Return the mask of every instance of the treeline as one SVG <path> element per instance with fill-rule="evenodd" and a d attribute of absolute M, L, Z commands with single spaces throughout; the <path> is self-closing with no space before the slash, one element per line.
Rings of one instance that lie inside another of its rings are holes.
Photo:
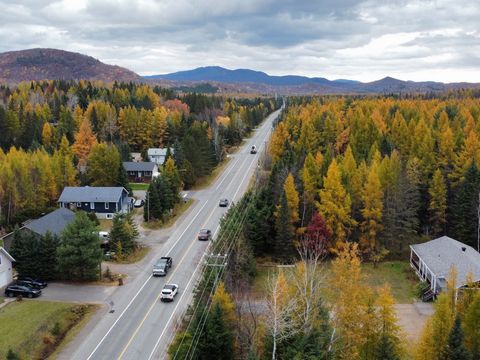
<path fill-rule="evenodd" d="M 299 238 L 315 212 L 319 212 L 332 235 L 328 240 L 328 247 L 333 250 L 346 242 L 357 242 L 365 259 L 376 262 L 388 254 L 403 254 L 410 244 L 425 238 L 447 235 L 472 246 L 476 247 L 478 195 L 480 188 L 480 143 L 478 137 L 480 129 L 480 105 L 472 98 L 453 99 L 446 101 L 435 99 L 350 98 L 322 97 L 311 99 L 292 99 L 286 112 L 272 135 L 270 146 L 271 162 L 271 176 L 255 197 L 253 210 L 248 221 L 247 237 L 256 255 L 271 255 L 281 258 L 292 258 L 294 242 Z"/>
<path fill-rule="evenodd" d="M 265 115 L 279 105 L 273 101 L 258 98 L 246 102 L 199 94 L 186 94 L 179 98 L 172 90 L 131 83 L 117 83 L 107 86 L 101 83 L 86 81 L 73 82 L 61 81 L 44 81 L 19 84 L 16 88 L 1 86 L 0 91 L 0 151 L 0 226 L 9 226 L 49 209 L 65 186 L 84 185 L 107 186 L 129 186 L 121 162 L 130 160 L 132 151 L 140 151 L 145 159 L 147 149 L 151 147 L 172 148 L 175 162 L 180 174 L 182 184 L 186 187 L 192 186 L 199 177 L 209 174 L 223 158 L 226 145 L 238 143 L 260 120 L 259 114 Z M 229 127 L 234 138 L 224 131 L 219 119 L 225 120 L 229 115 L 236 120 Z M 22 165 L 17 167 L 17 161 L 21 156 Z M 33 188 L 38 194 L 30 196 Z M 223 109 L 228 103 L 228 113 Z M 36 196 L 42 198 L 35 202 Z"/>

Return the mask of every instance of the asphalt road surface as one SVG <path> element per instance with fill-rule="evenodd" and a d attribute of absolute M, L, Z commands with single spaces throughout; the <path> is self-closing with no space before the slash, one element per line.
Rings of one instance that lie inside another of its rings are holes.
<path fill-rule="evenodd" d="M 225 170 L 209 188 L 198 192 L 198 200 L 195 206 L 174 231 L 155 258 L 162 256 L 173 256 L 173 266 L 166 277 L 151 277 L 152 263 L 138 276 L 126 285 L 118 288 L 111 297 L 111 308 L 116 311 L 104 315 L 71 355 L 71 359 L 87 360 L 100 359 L 126 359 L 130 360 L 147 359 L 167 359 L 167 348 L 174 335 L 175 327 L 180 321 L 192 298 L 192 292 L 197 281 L 208 242 L 197 240 L 197 234 L 200 228 L 210 228 L 215 237 L 219 231 L 219 219 L 227 210 L 218 206 L 219 198 L 227 198 L 231 201 L 238 202 L 247 189 L 250 180 L 257 166 L 259 157 L 264 151 L 271 132 L 273 120 L 279 115 L 280 109 L 268 116 L 268 117 L 239 151 L 233 155 Z M 160 302 L 160 293 L 165 283 L 174 283 L 179 285 L 179 291 L 173 303 L 164 303 Z M 258 153 L 254 155 L 250 154 L 251 145 L 256 145 Z"/>

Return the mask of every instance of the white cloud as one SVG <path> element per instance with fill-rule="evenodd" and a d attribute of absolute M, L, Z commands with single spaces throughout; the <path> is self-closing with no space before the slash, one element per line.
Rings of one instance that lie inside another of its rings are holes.
<path fill-rule="evenodd" d="M 480 81 L 480 47 L 479 34 L 480 2 L 463 0 L 360 0 L 231 0 L 227 1 L 207 0 L 64 0 L 58 1 L 36 0 L 20 0 L 13 4 L 6 0 L 0 0 L 0 52 L 35 47 L 50 47 L 85 53 L 106 62 L 127 67 L 141 74 L 166 73 L 200 66 L 219 65 L 231 68 L 250 68 L 277 75 L 292 74 L 371 81 L 388 75 L 403 79 L 447 81 Z"/>

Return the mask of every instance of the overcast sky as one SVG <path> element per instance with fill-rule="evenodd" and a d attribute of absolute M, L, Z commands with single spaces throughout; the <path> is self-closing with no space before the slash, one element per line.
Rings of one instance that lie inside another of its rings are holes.
<path fill-rule="evenodd" d="M 16 1 L 0 0 L 0 52 L 38 47 L 56 48 L 88 54 L 104 62 L 126 67 L 142 75 L 161 74 L 203 66 L 217 65 L 229 68 L 250 68 L 276 75 L 293 74 L 325 77 L 329 79 L 345 78 L 369 82 L 389 75 L 404 80 L 431 80 L 449 82 L 463 81 L 480 82 L 480 0 L 216 0 L 103 0 L 72 0 L 58 1 L 36 0 Z"/>

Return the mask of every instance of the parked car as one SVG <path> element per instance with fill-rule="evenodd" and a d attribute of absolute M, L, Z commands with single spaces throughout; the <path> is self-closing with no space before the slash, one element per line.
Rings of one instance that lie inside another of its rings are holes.
<path fill-rule="evenodd" d="M 257 152 L 256 146 L 254 145 L 251 147 L 250 154 L 256 154 Z"/>
<path fill-rule="evenodd" d="M 139 208 L 143 206 L 145 202 L 144 201 L 143 199 L 137 199 L 136 201 L 135 199 L 134 206 L 135 208 Z"/>
<path fill-rule="evenodd" d="M 161 300 L 162 302 L 167 301 L 173 301 L 175 296 L 178 292 L 178 285 L 176 284 L 165 284 L 163 288 L 161 294 Z"/>
<path fill-rule="evenodd" d="M 161 257 L 161 258 L 157 260 L 155 264 L 153 266 L 153 276 L 165 276 L 168 272 L 168 271 L 172 266 L 172 258 L 170 257 Z"/>
<path fill-rule="evenodd" d="M 9 285 L 8 285 L 5 290 L 5 295 L 8 297 L 12 297 L 21 295 L 25 297 L 31 298 L 40 296 L 42 292 L 40 289 L 37 289 L 30 286 L 15 284 L 17 283 L 13 283 Z"/>
<path fill-rule="evenodd" d="M 207 229 L 201 229 L 199 232 L 198 236 L 198 240 L 204 240 L 206 241 L 210 240 L 211 236 L 211 230 Z"/>
<path fill-rule="evenodd" d="M 225 198 L 221 199 L 220 198 L 219 205 L 221 207 L 228 207 L 229 203 L 229 200 Z"/>
<path fill-rule="evenodd" d="M 32 286 L 38 288 L 43 288 L 47 287 L 48 283 L 42 280 L 30 277 L 24 276 L 19 276 L 16 278 L 17 282 L 21 282 Z"/>

